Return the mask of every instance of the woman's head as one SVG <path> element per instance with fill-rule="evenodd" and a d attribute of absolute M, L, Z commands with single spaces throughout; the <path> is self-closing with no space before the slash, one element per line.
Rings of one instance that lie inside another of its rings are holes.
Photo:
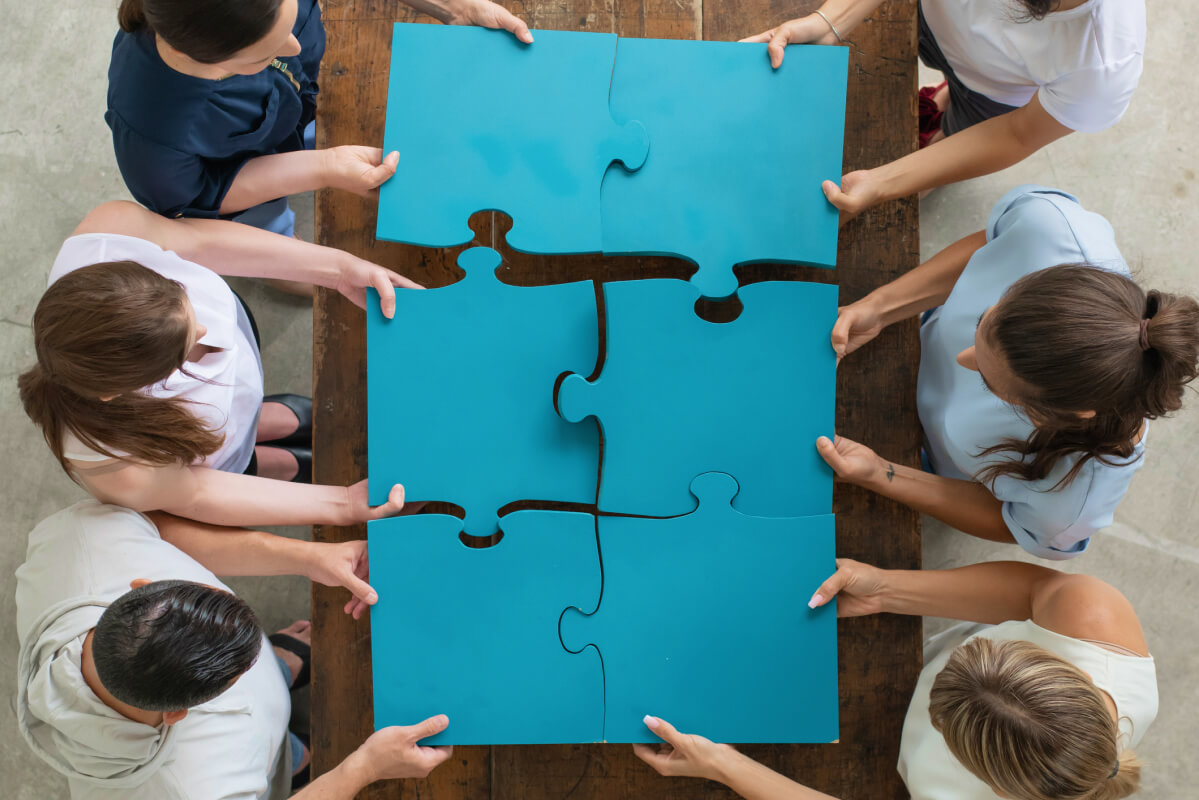
<path fill-rule="evenodd" d="M 934 727 L 941 733 L 951 753 L 972 773 L 1000 795 L 1013 800 L 1115 800 L 1132 794 L 1139 786 L 1140 765 L 1133 753 L 1120 751 L 1118 726 L 1106 699 L 1087 674 L 1065 660 L 1027 641 L 998 642 L 978 637 L 957 649 L 934 681 L 930 696 L 930 716 Z"/>
<path fill-rule="evenodd" d="M 137 460 L 158 464 L 194 462 L 215 451 L 222 438 L 203 426 L 182 400 L 153 398 L 141 390 L 161 382 L 181 368 L 202 333 L 182 285 L 136 263 L 125 261 L 96 264 L 70 272 L 48 287 L 34 314 L 33 327 L 37 364 L 20 376 L 18 383 L 25 411 L 39 426 L 56 455 L 63 464 L 62 436 L 70 430 L 89 448 L 111 454 L 118 450 Z"/>
<path fill-rule="evenodd" d="M 199 63 L 209 65 L 220 64 L 228 73 L 253 74 L 266 68 L 274 58 L 298 55 L 301 46 L 292 33 L 297 15 L 297 0 L 142 0 L 122 0 L 118 13 L 119 26 L 126 32 L 149 30 L 174 50 Z"/>
<path fill-rule="evenodd" d="M 1064 265 L 1035 272 L 1020 279 L 980 318 L 973 346 L 957 356 L 960 364 L 979 373 L 984 385 L 999 398 L 1024 410 L 1036 429 L 1026 442 L 1004 442 L 983 452 L 1015 451 L 1024 461 L 1004 461 L 990 469 L 984 480 L 1010 473 L 1031 481 L 1045 477 L 1061 458 L 1074 452 L 1082 455 L 1064 480 L 1069 481 L 1088 458 L 1129 458 L 1144 422 L 1180 409 L 1186 385 L 1199 374 L 1199 305 L 1193 298 L 1154 291 L 1145 292 L 1127 276 L 1088 265 Z"/>

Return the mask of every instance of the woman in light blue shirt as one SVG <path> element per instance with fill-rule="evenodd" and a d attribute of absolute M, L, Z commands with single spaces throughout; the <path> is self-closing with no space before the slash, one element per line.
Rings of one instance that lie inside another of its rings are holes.
<path fill-rule="evenodd" d="M 874 490 L 979 538 L 1016 543 L 1040 558 L 1067 559 L 1084 552 L 1093 533 L 1108 525 L 1133 476 L 1143 462 L 1146 421 L 1180 409 L 1185 385 L 1199 374 L 1199 306 L 1193 298 L 1143 290 L 1132 281 L 1107 221 L 1062 191 L 1026 185 L 1009 192 L 993 210 L 985 230 L 962 239 L 911 272 L 841 309 L 831 340 L 840 359 L 863 345 L 891 323 L 924 312 L 917 397 L 930 471 L 924 472 L 890 462 L 865 446 L 841 437 L 816 442 L 820 453 L 841 478 Z"/>

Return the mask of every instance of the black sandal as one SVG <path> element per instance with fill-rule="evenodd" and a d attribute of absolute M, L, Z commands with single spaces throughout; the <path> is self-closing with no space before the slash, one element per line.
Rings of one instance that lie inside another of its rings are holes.
<path fill-rule="evenodd" d="M 297 418 L 299 423 L 297 429 L 283 438 L 269 441 L 283 445 L 312 446 L 313 405 L 311 398 L 289 393 L 283 393 L 263 397 L 263 403 L 272 402 L 281 404 L 290 410 Z M 258 442 L 263 445 L 269 442 Z"/>
<path fill-rule="evenodd" d="M 309 735 L 300 733 L 295 734 L 309 752 L 309 764 L 297 772 L 293 773 L 291 781 L 291 791 L 295 792 L 304 787 L 311 781 L 311 748 Z"/>
<path fill-rule="evenodd" d="M 310 681 L 311 649 L 309 645 L 288 634 L 277 632 L 267 637 L 270 644 L 295 655 L 301 659 L 301 668 L 289 689 L 294 691 L 308 685 Z"/>

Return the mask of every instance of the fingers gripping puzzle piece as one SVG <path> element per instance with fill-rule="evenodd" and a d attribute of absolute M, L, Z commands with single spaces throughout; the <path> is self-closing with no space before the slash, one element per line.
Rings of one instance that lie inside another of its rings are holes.
<path fill-rule="evenodd" d="M 705 297 L 722 298 L 738 290 L 733 265 L 756 262 L 789 262 L 831 267 L 836 263 L 839 212 L 824 198 L 821 182 L 841 179 L 848 57 L 847 47 L 791 46 L 780 69 L 770 70 L 765 46 L 740 43 L 620 39 L 611 89 L 612 116 L 642 121 L 654 143 L 643 167 L 634 173 L 617 168 L 609 169 L 602 184 L 603 251 L 607 254 L 679 255 L 699 265 L 691 281 Z"/>
<path fill-rule="evenodd" d="M 813 589 L 834 571 L 834 516 L 770 519 L 742 515 L 729 506 L 738 486 L 729 475 L 710 473 L 698 476 L 691 485 L 700 505 L 693 514 L 667 519 L 599 517 L 599 535 L 605 578 L 598 610 L 589 616 L 572 607 L 561 615 L 562 645 L 584 657 L 592 646 L 601 654 L 605 679 L 605 742 L 653 742 L 659 740 L 641 721 L 646 714 L 662 717 L 681 729 L 722 742 L 828 742 L 839 738 L 835 603 L 812 610 L 805 605 Z"/>
<path fill-rule="evenodd" d="M 591 742 L 601 740 L 604 713 L 602 664 L 595 653 L 575 655 L 563 649 L 557 628 L 564 605 L 592 611 L 600 599 L 601 579 L 594 515 L 553 511 L 517 511 L 502 518 L 503 538 L 490 548 L 470 548 L 460 540 L 461 521 L 451 516 L 427 514 L 373 521 L 368 526 L 371 578 L 380 598 L 371 611 L 375 728 L 407 724 L 441 713 L 449 715 L 450 727 L 424 744 L 502 744 Z"/>
<path fill-rule="evenodd" d="M 522 44 L 507 32 L 470 27 L 397 23 L 393 37 L 384 152 L 401 152 L 396 174 L 380 188 L 377 238 L 428 246 L 447 246 L 468 242 L 473 235 L 466 222 L 474 211 L 502 210 L 515 220 L 507 242 L 517 250 L 539 253 L 580 253 L 601 251 L 600 188 L 606 169 L 615 161 L 636 170 L 646 159 L 650 141 L 642 124 L 631 120 L 618 125 L 609 113 L 609 93 L 617 40 L 616 35 L 537 30 L 535 46 Z"/>
<path fill-rule="evenodd" d="M 594 427 L 570 425 L 554 413 L 554 385 L 564 368 L 591 374 L 598 357 L 598 329 L 594 285 L 586 282 L 540 287 L 516 287 L 501 283 L 496 274 L 501 255 L 489 248 L 472 248 L 462 253 L 457 261 L 467 274 L 460 282 L 439 289 L 398 291 L 394 319 L 384 319 L 377 302 L 368 303 L 368 451 L 371 503 L 383 503 L 392 484 L 403 483 L 408 500 L 445 500 L 466 508 L 466 532 L 480 537 L 495 533 L 497 510 L 516 500 L 594 503 L 600 440 Z"/>
<path fill-rule="evenodd" d="M 837 315 L 837 286 L 794 282 L 757 283 L 738 291 L 744 310 L 734 322 L 711 324 L 692 311 L 699 293 L 692 285 L 674 279 L 605 283 L 606 353 L 602 371 L 593 383 L 576 373 L 561 380 L 555 400 L 560 414 L 572 422 L 596 415 L 603 433 L 603 461 L 600 477 L 599 507 L 602 511 L 662 517 L 688 513 L 695 507 L 688 489 L 692 477 L 710 470 L 734 475 L 741 487 L 736 506 L 741 513 L 785 517 L 831 513 L 832 474 L 815 449 L 816 438 L 833 433 L 836 359 L 828 337 Z"/>

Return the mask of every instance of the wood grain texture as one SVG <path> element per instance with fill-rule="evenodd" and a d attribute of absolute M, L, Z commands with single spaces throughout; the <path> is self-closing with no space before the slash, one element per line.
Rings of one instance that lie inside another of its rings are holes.
<path fill-rule="evenodd" d="M 820 790 L 849 799 L 905 796 L 895 768 L 903 716 L 920 667 L 920 620 L 888 616 L 840 622 L 841 743 L 816 746 L 763 745 L 744 748 L 754 757 Z M 422 797 L 437 800 L 489 798 L 680 798 L 731 796 L 718 784 L 661 778 L 634 757 L 627 745 L 575 745 L 569 746 L 456 748 L 454 758 L 426 780 L 378 784 L 360 796 L 370 798 Z M 915 146 L 915 0 L 888 0 L 852 37 L 844 161 L 846 171 L 874 166 L 907 153 Z M 392 21 L 418 19 L 390 0 L 325 0 L 328 47 L 321 76 L 318 146 L 379 143 L 382 139 Z M 320 291 L 314 307 L 315 474 L 319 482 L 348 484 L 366 475 L 365 340 L 363 314 L 335 293 Z M 649 0 L 645 2 L 533 1 L 506 4 L 535 28 L 616 32 L 623 36 L 731 40 L 755 33 L 819 5 L 811 0 Z M 873 446 L 880 454 L 911 465 L 918 464 L 919 432 L 914 402 L 919 340 L 914 323 L 893 326 L 868 347 L 845 360 L 838 373 L 837 431 Z M 314 587 L 313 741 L 315 774 L 329 770 L 368 735 L 372 728 L 369 627 L 341 615 L 344 592 Z M 839 284 L 844 304 L 916 265 L 918 258 L 917 205 L 913 197 L 876 208 L 843 226 L 836 272 L 755 265 L 737 270 L 742 283 L 791 278 Z M 375 203 L 345 193 L 320 192 L 317 199 L 317 240 L 389 266 L 427 286 L 445 285 L 456 280 L 455 257 L 462 250 L 428 250 L 374 241 Z M 912 511 L 857 488 L 838 484 L 833 497 L 838 520 L 838 554 L 894 568 L 919 567 L 919 519 Z M 512 252 L 502 241 L 512 222 L 501 214 L 479 213 L 470 220 L 476 243 L 494 246 L 504 254 L 510 283 L 530 285 L 568 281 L 688 276 L 692 267 L 678 259 L 535 256 Z M 362 527 L 313 529 L 317 541 L 339 541 L 366 535 Z"/>

